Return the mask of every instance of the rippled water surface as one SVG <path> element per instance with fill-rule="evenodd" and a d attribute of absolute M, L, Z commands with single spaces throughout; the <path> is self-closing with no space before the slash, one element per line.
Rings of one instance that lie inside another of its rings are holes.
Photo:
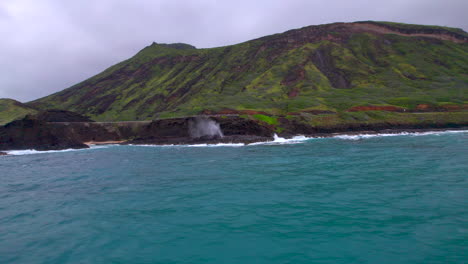
<path fill-rule="evenodd" d="M 250 146 L 180 147 L 109 146 L 85 150 L 0 157 L 0 263 L 468 263 L 468 132 L 419 135 L 342 137 Z M 13 154 L 27 154 L 31 152 L 14 152 Z"/>

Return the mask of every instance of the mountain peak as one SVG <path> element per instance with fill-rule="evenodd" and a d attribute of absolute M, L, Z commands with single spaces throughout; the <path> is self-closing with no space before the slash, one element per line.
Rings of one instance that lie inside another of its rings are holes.
<path fill-rule="evenodd" d="M 175 49 L 182 50 L 196 49 L 196 47 L 192 45 L 184 43 L 172 43 L 168 44 L 164 43 L 159 43 L 153 42 L 151 46 L 155 45 L 164 47 L 169 48 Z"/>

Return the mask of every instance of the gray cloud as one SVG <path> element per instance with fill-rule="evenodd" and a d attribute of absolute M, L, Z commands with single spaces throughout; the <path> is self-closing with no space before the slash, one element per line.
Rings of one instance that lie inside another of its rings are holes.
<path fill-rule="evenodd" d="M 305 26 L 335 22 L 346 22 L 362 20 L 375 20 L 448 26 L 468 29 L 468 21 L 465 13 L 468 8 L 468 2 L 464 0 L 395 0 L 391 1 L 341 0 L 318 1 L 314 0 L 239 0 L 235 1 L 203 0 L 196 1 L 184 0 L 90 0 L 72 1 L 50 0 L 3 0 L 0 4 L 0 33 L 2 37 L 0 48 L 2 55 L 0 62 L 0 97 L 8 97 L 23 101 L 32 100 L 66 88 L 89 77 L 122 60 L 129 58 L 141 49 L 154 41 L 161 43 L 183 42 L 204 48 L 234 44 L 267 35 Z"/>

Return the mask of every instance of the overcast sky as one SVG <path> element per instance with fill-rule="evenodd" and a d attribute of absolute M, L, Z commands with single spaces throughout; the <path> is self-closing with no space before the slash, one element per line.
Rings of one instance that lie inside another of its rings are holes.
<path fill-rule="evenodd" d="M 204 0 L 83 0 L 76 1 L 59 0 L 0 0 L 0 52 L 0 97 L 12 98 L 24 102 L 35 99 L 66 88 L 98 73 L 110 66 L 132 56 L 137 52 L 154 41 L 160 43 L 184 42 L 203 48 L 234 44 L 267 35 L 305 26 L 335 22 L 349 22 L 363 20 L 376 20 L 448 26 L 462 28 L 468 32 L 468 0 L 323 0 L 238 0 L 234 1 Z"/>

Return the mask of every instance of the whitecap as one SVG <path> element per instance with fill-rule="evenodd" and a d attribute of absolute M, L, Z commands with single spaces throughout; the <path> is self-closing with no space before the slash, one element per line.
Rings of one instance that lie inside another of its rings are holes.
<path fill-rule="evenodd" d="M 152 147 L 238 147 L 247 146 L 272 145 L 299 144 L 311 139 L 318 138 L 323 138 L 321 137 L 308 137 L 301 135 L 295 136 L 291 138 L 286 138 L 280 137 L 276 134 L 274 134 L 274 140 L 272 141 L 257 142 L 248 144 L 240 143 L 226 143 L 208 144 L 176 145 L 163 145 L 139 144 L 135 145 L 131 144 L 127 146 Z M 347 134 L 331 136 L 333 138 L 348 140 L 356 140 L 380 137 L 407 136 L 444 135 L 442 134 L 459 133 L 468 133 L 468 130 L 447 130 L 443 131 L 436 131 L 414 132 L 387 133 L 365 134 L 345 135 Z M 54 150 L 40 151 L 32 149 L 26 150 L 9 150 L 4 152 L 10 155 L 25 155 L 36 154 L 57 153 L 77 151 L 90 150 L 103 148 L 107 148 L 113 146 L 122 146 L 120 145 L 111 144 L 107 145 L 91 145 L 90 148 L 84 149 L 76 149 Z"/>
<path fill-rule="evenodd" d="M 335 138 L 347 140 L 357 140 L 370 138 L 379 137 L 384 137 L 405 136 L 419 136 L 434 135 L 438 135 L 454 133 L 467 133 L 468 131 L 468 130 L 447 130 L 443 131 L 436 131 L 414 132 L 409 132 L 389 133 L 385 133 L 367 134 L 345 135 L 337 135 L 332 137 Z"/>
<path fill-rule="evenodd" d="M 248 144 L 248 146 L 261 145 L 275 145 L 294 144 L 298 144 L 308 140 L 312 139 L 311 137 L 307 137 L 302 135 L 295 136 L 291 138 L 287 139 L 287 138 L 280 137 L 276 134 L 274 134 L 274 140 L 272 141 L 259 142 Z"/>
<path fill-rule="evenodd" d="M 11 150 L 3 151 L 9 155 L 25 155 L 38 154 L 57 153 L 71 152 L 76 151 L 80 151 L 94 149 L 106 148 L 110 145 L 105 145 L 107 146 L 91 146 L 90 148 L 80 149 L 73 149 L 53 150 L 44 150 L 44 151 L 32 149 L 24 150 Z"/>
<path fill-rule="evenodd" d="M 216 144 L 200 144 L 186 145 L 184 146 L 191 147 L 238 147 L 245 146 L 245 144 L 243 143 L 218 143 Z"/>
<path fill-rule="evenodd" d="M 243 143 L 223 143 L 209 144 L 206 143 L 202 144 L 192 144 L 186 145 L 188 144 L 182 145 L 178 145 L 172 144 L 168 145 L 144 144 L 130 144 L 127 146 L 146 147 L 236 147 L 245 146 L 245 144 Z"/>

